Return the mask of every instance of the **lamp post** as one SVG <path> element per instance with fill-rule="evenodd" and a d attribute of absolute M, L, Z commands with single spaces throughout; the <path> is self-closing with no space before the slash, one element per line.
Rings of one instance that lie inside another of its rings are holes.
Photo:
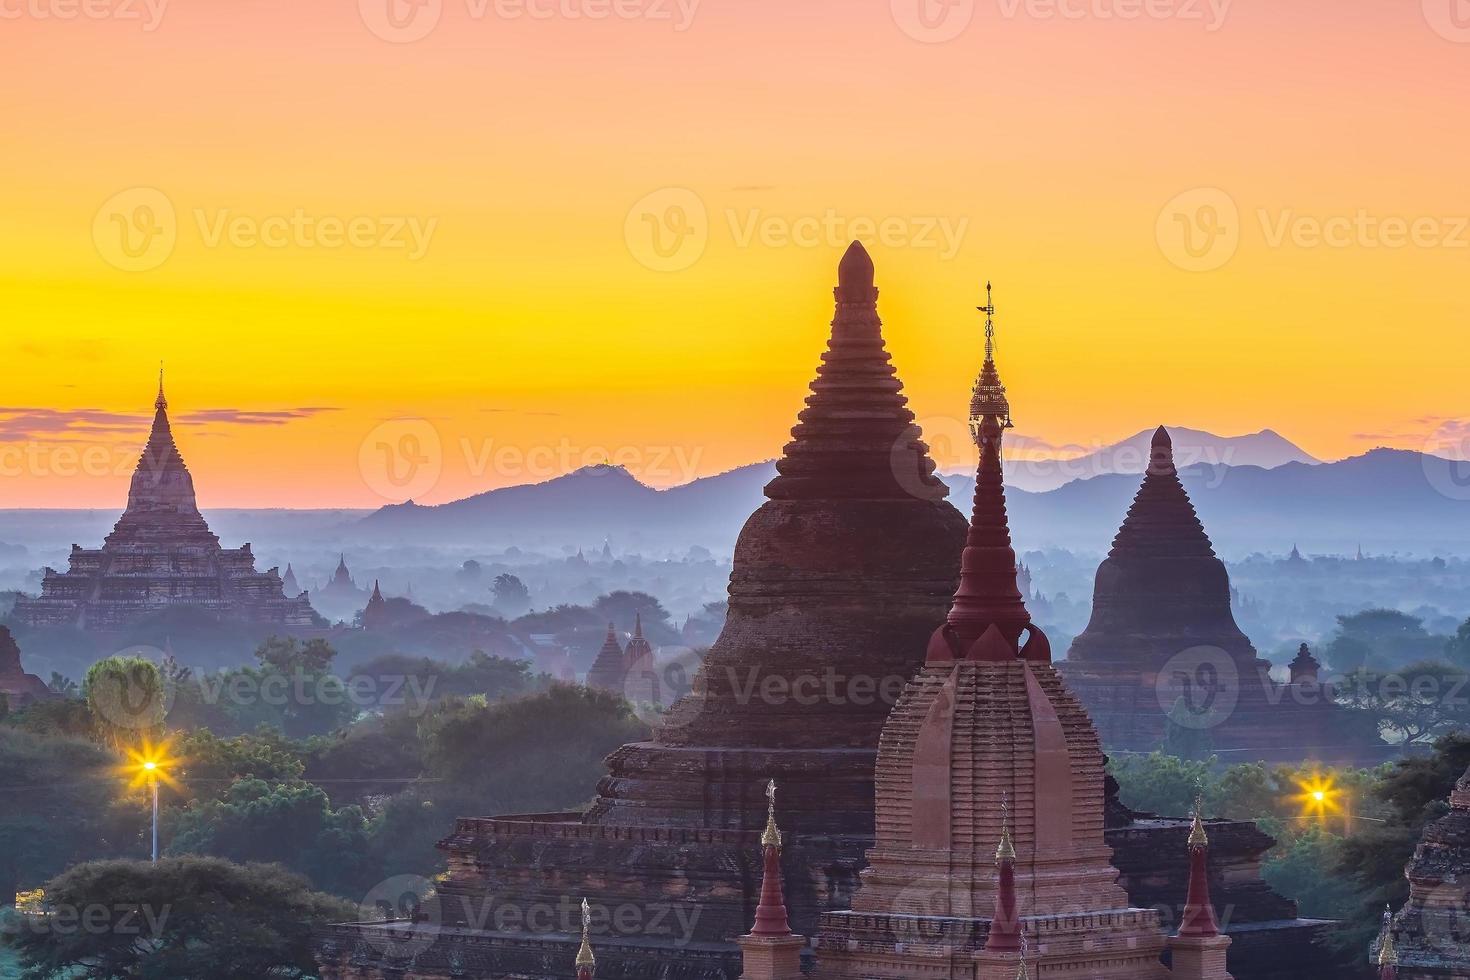
<path fill-rule="evenodd" d="M 151 860 L 156 865 L 159 855 L 159 800 L 158 761 L 150 759 L 143 762 L 143 768 L 148 775 L 151 790 L 152 804 L 152 837 Z"/>
<path fill-rule="evenodd" d="M 160 782 L 173 783 L 168 771 L 174 761 L 170 756 L 169 745 L 166 740 L 162 745 L 146 742 L 137 750 L 126 750 L 130 760 L 127 770 L 132 774 L 130 788 L 137 788 L 146 782 L 151 796 L 151 861 L 156 864 L 159 857 Z"/>

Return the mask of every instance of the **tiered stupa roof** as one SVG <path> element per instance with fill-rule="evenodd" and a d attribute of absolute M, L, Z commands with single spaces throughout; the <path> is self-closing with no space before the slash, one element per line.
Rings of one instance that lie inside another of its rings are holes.
<path fill-rule="evenodd" d="M 1388 922 L 1373 951 L 1374 961 L 1381 967 L 1394 967 L 1398 976 L 1420 980 L 1459 980 L 1470 975 L 1470 945 L 1465 941 L 1470 895 L 1470 769 L 1458 780 L 1449 798 L 1450 811 L 1427 826 L 1405 871 L 1410 887 L 1409 898 L 1401 910 Z"/>
<path fill-rule="evenodd" d="M 604 641 L 587 675 L 587 685 L 622 694 L 626 671 L 624 649 L 617 637 L 614 623 L 609 622 Z"/>

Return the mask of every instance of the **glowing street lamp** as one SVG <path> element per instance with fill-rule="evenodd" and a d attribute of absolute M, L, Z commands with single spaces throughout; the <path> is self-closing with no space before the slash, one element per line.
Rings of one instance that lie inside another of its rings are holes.
<path fill-rule="evenodd" d="M 159 855 L 159 785 L 162 780 L 172 786 L 176 785 L 168 773 L 168 768 L 176 761 L 169 757 L 169 745 L 166 741 L 156 746 L 146 742 L 137 750 L 126 750 L 131 763 L 125 768 L 132 774 L 129 788 L 137 788 L 145 783 L 150 787 L 152 804 L 152 862 L 157 863 Z"/>
<path fill-rule="evenodd" d="M 1329 815 L 1342 812 L 1342 791 L 1336 787 L 1330 776 L 1326 776 L 1319 773 L 1297 782 L 1301 793 L 1295 798 L 1301 806 L 1303 819 L 1315 819 L 1324 823 Z"/>

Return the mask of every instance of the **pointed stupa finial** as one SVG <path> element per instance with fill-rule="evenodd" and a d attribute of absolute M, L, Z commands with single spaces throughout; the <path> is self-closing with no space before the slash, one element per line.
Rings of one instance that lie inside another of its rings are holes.
<path fill-rule="evenodd" d="M 582 932 L 581 944 L 575 960 L 579 978 L 591 976 L 596 964 L 596 960 L 590 942 L 591 918 L 591 910 L 589 901 L 584 897 L 581 904 Z"/>
<path fill-rule="evenodd" d="M 641 612 L 635 612 L 635 623 L 634 638 L 643 639 L 643 633 L 641 623 Z"/>
<path fill-rule="evenodd" d="M 1202 795 L 1198 795 L 1196 799 L 1190 836 L 1188 842 L 1190 849 L 1208 847 L 1209 841 L 1202 817 L 1203 807 L 1203 800 Z"/>
<path fill-rule="evenodd" d="M 774 779 L 770 779 L 767 784 L 766 793 L 768 804 L 768 821 L 761 838 L 762 847 L 774 847 L 779 849 L 782 845 L 782 837 L 777 823 L 775 810 L 776 784 Z"/>
<path fill-rule="evenodd" d="M 993 360 L 994 350 L 994 319 L 995 308 L 992 293 L 992 282 L 987 280 L 985 285 L 986 293 L 986 305 L 976 308 L 986 315 L 985 326 L 985 359 L 989 361 Z"/>
<path fill-rule="evenodd" d="M 973 387 L 969 421 L 973 439 L 978 446 L 984 447 L 984 428 L 986 419 L 993 419 L 1000 429 L 1014 428 L 1005 387 L 1001 382 L 994 359 L 995 311 L 991 282 L 986 281 L 987 304 L 976 308 L 985 315 L 985 357 L 980 374 Z"/>
<path fill-rule="evenodd" d="M 1010 831 L 1009 820 L 1008 794 L 1004 794 L 1001 806 L 1002 810 L 1002 832 L 1000 841 L 997 848 L 996 857 L 997 863 L 1008 861 L 1014 862 L 1017 857 Z"/>
<path fill-rule="evenodd" d="M 1147 472 L 1153 475 L 1166 476 L 1176 472 L 1173 451 L 1172 438 L 1166 427 L 1161 424 L 1152 437 L 1149 466 Z"/>
<path fill-rule="evenodd" d="M 861 303 L 875 301 L 876 295 L 874 286 L 875 270 L 871 257 L 860 241 L 854 240 L 847 249 L 839 263 L 836 293 L 838 300 L 842 302 Z"/>
<path fill-rule="evenodd" d="M 1392 912 L 1390 906 L 1385 905 L 1382 921 L 1377 965 L 1381 967 L 1397 967 L 1397 953 L 1392 931 Z"/>
<path fill-rule="evenodd" d="M 163 410 L 167 408 L 167 401 L 164 390 L 164 362 L 160 360 L 158 380 L 158 391 L 155 403 L 155 408 L 159 410 Z"/>

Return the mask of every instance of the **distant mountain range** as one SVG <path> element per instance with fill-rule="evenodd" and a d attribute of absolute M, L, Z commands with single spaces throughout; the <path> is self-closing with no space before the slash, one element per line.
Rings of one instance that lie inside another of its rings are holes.
<path fill-rule="evenodd" d="M 1049 458 L 1007 462 L 1007 484 L 1033 493 L 1053 490 L 1076 480 L 1111 474 L 1142 474 L 1148 464 L 1151 440 L 1155 429 L 1149 428 L 1117 443 L 1074 458 Z M 1183 427 L 1169 427 L 1179 468 L 1198 464 L 1259 467 L 1270 469 L 1293 463 L 1315 464 L 1319 461 L 1271 429 L 1247 435 L 1224 437 L 1200 430 Z"/>
<path fill-rule="evenodd" d="M 1334 463 L 1319 463 L 1272 432 L 1252 436 L 1196 442 L 1202 452 L 1230 452 L 1231 463 L 1203 463 L 1183 468 L 1180 473 L 1219 551 L 1234 558 L 1253 551 L 1286 552 L 1295 543 L 1308 553 L 1350 553 L 1360 544 L 1375 551 L 1470 552 L 1470 467 L 1414 452 L 1382 449 Z M 606 465 L 586 468 L 543 483 L 496 490 L 435 507 L 406 504 L 382 508 L 343 533 L 389 543 L 561 546 L 612 537 L 620 547 L 680 548 L 695 544 L 728 551 L 746 517 L 763 501 L 762 488 L 774 474 L 774 464 L 766 461 L 662 491 L 644 485 L 623 469 Z M 1008 492 L 1013 531 L 1021 549 L 1054 546 L 1091 551 L 1106 550 L 1136 491 L 1140 478 L 1131 471 L 1107 472 L 1040 493 L 1014 487 Z M 949 474 L 952 503 L 967 513 L 974 478 Z M 1119 468 L 1129 461 L 1120 451 L 1113 456 Z M 1275 465 L 1239 463 L 1245 458 L 1269 461 Z M 1180 429 L 1175 438 L 1187 444 L 1189 430 Z"/>

